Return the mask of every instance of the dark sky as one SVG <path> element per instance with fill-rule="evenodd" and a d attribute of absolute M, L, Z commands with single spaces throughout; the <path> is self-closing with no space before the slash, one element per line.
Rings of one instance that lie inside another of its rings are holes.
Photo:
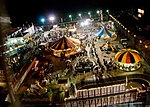
<path fill-rule="evenodd" d="M 39 20 L 37 19 L 41 16 L 46 16 L 51 13 L 57 14 L 59 16 L 57 17 L 62 17 L 62 15 L 64 16 L 68 14 L 78 14 L 78 12 L 87 11 L 101 8 L 104 9 L 118 9 L 131 7 L 142 6 L 146 6 L 146 3 L 143 1 L 149 1 L 147 0 L 109 0 L 6 0 L 7 8 L 7 10 L 11 19 L 13 23 L 21 23 L 26 20 L 30 20 L 32 21 Z"/>

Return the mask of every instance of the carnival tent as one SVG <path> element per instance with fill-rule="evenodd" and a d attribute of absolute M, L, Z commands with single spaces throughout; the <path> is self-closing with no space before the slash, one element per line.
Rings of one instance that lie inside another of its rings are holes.
<path fill-rule="evenodd" d="M 122 49 L 122 50 L 118 52 L 115 56 L 115 59 L 116 61 L 119 66 L 119 68 L 129 70 L 130 69 L 131 70 L 135 70 L 140 67 L 140 63 L 139 63 L 141 59 L 140 54 L 139 52 L 133 49 Z"/>
<path fill-rule="evenodd" d="M 80 49 L 80 41 L 77 39 L 72 38 L 64 36 L 63 37 L 53 43 L 53 45 L 49 48 L 54 52 L 52 53 L 56 56 L 59 56 L 60 58 L 61 54 L 65 54 L 65 56 L 67 56 L 77 53 Z"/>
<path fill-rule="evenodd" d="M 95 35 L 100 37 L 104 39 L 109 39 L 107 40 L 111 39 L 110 40 L 115 38 L 116 36 L 115 32 L 108 30 L 106 27 L 102 26 L 101 26 L 100 30 L 97 31 Z"/>

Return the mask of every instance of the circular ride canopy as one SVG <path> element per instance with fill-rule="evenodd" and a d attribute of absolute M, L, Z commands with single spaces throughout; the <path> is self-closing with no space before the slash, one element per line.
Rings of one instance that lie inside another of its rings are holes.
<path fill-rule="evenodd" d="M 80 41 L 77 39 L 72 38 L 64 36 L 63 37 L 53 43 L 53 44 L 50 48 L 53 52 L 54 55 L 60 57 L 61 57 L 61 54 L 65 54 L 63 55 L 68 56 L 78 53 L 80 50 Z"/>
<path fill-rule="evenodd" d="M 106 23 L 102 23 L 102 25 L 99 30 L 95 33 L 95 35 L 104 39 L 111 40 L 115 40 L 117 36 L 115 32 L 115 28 L 114 25 L 109 24 L 105 22 Z M 112 27 L 111 28 L 111 26 L 112 26 Z"/>
<path fill-rule="evenodd" d="M 122 50 L 118 52 L 115 56 L 115 59 L 117 62 L 119 69 L 128 71 L 132 70 L 130 71 L 135 70 L 139 68 L 140 68 L 140 63 L 139 63 L 141 60 L 140 53 L 137 51 L 133 49 L 122 49 Z"/>

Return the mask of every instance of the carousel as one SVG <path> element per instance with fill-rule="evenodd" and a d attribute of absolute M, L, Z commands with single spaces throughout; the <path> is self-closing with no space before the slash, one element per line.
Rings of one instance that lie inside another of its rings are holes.
<path fill-rule="evenodd" d="M 81 50 L 80 47 L 80 43 L 79 39 L 76 39 L 69 37 L 64 36 L 58 40 L 54 42 L 50 48 L 51 52 L 52 50 L 53 55 L 60 57 L 67 57 L 71 55 L 73 55 L 77 53 Z"/>
<path fill-rule="evenodd" d="M 141 61 L 140 53 L 137 51 L 133 49 L 122 49 L 121 51 L 117 52 L 117 54 L 115 56 L 116 64 L 119 69 L 126 71 L 132 71 L 136 70 L 141 67 L 140 61 Z"/>

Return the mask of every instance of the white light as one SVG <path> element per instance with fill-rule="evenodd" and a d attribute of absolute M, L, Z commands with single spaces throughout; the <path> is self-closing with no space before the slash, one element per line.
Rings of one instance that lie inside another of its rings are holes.
<path fill-rule="evenodd" d="M 88 15 L 91 15 L 90 11 L 89 13 L 88 11 Z"/>
<path fill-rule="evenodd" d="M 138 13 L 138 17 L 141 17 L 143 15 L 139 14 Z"/>
<path fill-rule="evenodd" d="M 84 26 L 84 22 L 81 22 L 81 26 Z"/>
<path fill-rule="evenodd" d="M 90 19 L 86 19 L 83 23 L 82 21 L 80 25 L 82 26 L 86 26 L 89 25 L 91 20 Z"/>
<path fill-rule="evenodd" d="M 81 17 L 81 13 L 80 13 L 77 15 Z"/>
<path fill-rule="evenodd" d="M 99 14 L 100 13 L 98 9 L 97 14 Z"/>
<path fill-rule="evenodd" d="M 144 10 L 141 10 L 141 13 L 144 14 Z"/>
<path fill-rule="evenodd" d="M 144 10 L 140 9 L 138 9 L 138 12 L 144 14 Z"/>
<path fill-rule="evenodd" d="M 85 20 L 84 25 L 89 25 L 89 23 L 90 22 L 86 21 Z"/>
<path fill-rule="evenodd" d="M 50 17 L 49 18 L 50 22 L 51 21 L 55 20 L 55 18 L 56 17 L 52 16 Z"/>
<path fill-rule="evenodd" d="M 141 39 L 139 42 L 142 43 Z"/>
<path fill-rule="evenodd" d="M 141 9 L 138 9 L 138 12 L 141 13 Z"/>

